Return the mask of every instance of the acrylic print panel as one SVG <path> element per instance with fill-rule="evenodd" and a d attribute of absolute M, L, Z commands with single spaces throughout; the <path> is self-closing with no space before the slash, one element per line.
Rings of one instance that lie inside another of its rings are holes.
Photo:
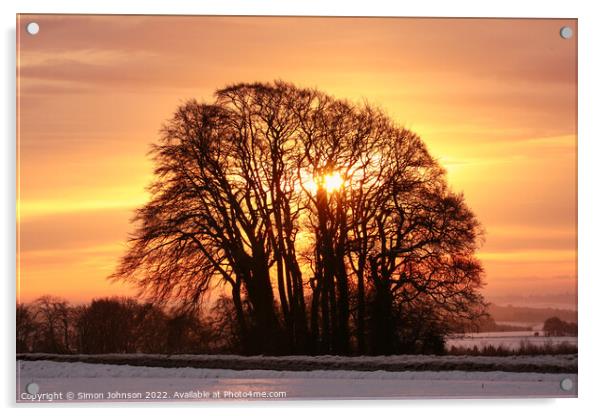
<path fill-rule="evenodd" d="M 18 181 L 17 402 L 282 400 L 362 398 L 537 397 L 577 397 L 576 98 L 577 20 L 507 19 L 22 15 L 18 16 Z"/>

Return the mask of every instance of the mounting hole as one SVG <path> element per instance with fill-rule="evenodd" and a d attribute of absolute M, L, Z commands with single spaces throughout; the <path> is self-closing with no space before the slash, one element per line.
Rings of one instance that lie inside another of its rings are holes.
<path fill-rule="evenodd" d="M 34 395 L 38 393 L 39 391 L 39 385 L 36 383 L 32 382 L 32 383 L 27 384 L 25 388 L 27 393 Z"/>
<path fill-rule="evenodd" d="M 560 384 L 561 389 L 565 391 L 571 391 L 573 388 L 573 382 L 570 378 L 566 378 L 562 380 Z"/>
<path fill-rule="evenodd" d="M 26 29 L 27 33 L 31 35 L 37 35 L 40 29 L 40 27 L 38 23 L 36 22 L 31 22 L 27 24 Z"/>
<path fill-rule="evenodd" d="M 569 39 L 573 36 L 573 32 L 572 28 L 568 26 L 565 26 L 560 29 L 560 36 L 564 39 Z"/>

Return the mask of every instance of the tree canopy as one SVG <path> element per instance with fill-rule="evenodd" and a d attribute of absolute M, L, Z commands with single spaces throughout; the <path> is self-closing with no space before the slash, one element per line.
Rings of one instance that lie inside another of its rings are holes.
<path fill-rule="evenodd" d="M 112 278 L 135 282 L 143 294 L 160 303 L 175 303 L 187 310 L 200 308 L 211 293 L 222 291 L 232 303 L 230 319 L 236 323 L 242 350 L 248 353 L 381 354 L 440 350 L 450 319 L 469 319 L 482 313 L 483 300 L 478 290 L 482 285 L 483 270 L 475 255 L 484 232 L 462 196 L 448 187 L 444 170 L 430 154 L 420 137 L 392 121 L 383 111 L 368 104 L 353 104 L 313 89 L 299 88 L 283 81 L 269 84 L 237 84 L 217 91 L 213 103 L 202 103 L 192 100 L 180 106 L 163 127 L 160 141 L 151 148 L 156 170 L 149 203 L 136 211 L 128 250 Z"/>

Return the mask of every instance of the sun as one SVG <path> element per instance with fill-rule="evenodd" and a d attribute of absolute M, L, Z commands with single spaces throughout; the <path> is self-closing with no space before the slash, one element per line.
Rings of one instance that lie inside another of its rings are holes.
<path fill-rule="evenodd" d="M 320 175 L 314 175 L 307 173 L 301 173 L 301 187 L 312 194 L 316 194 L 319 190 L 323 190 L 328 193 L 332 193 L 339 190 L 343 187 L 345 180 L 339 172 L 333 171 L 333 172 Z"/>
<path fill-rule="evenodd" d="M 324 175 L 322 185 L 327 192 L 330 193 L 338 190 L 342 187 L 343 183 L 343 179 L 339 172 L 334 172 L 329 174 Z"/>

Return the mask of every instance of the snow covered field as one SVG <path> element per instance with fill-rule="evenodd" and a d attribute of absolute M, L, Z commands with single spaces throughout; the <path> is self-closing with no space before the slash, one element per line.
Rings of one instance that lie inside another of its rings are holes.
<path fill-rule="evenodd" d="M 515 331 L 513 332 L 493 332 L 471 333 L 463 334 L 462 336 L 450 337 L 446 340 L 446 347 L 450 348 L 454 346 L 470 348 L 476 346 L 480 348 L 487 346 L 495 346 L 493 347 L 503 346 L 512 349 L 520 347 L 521 343 L 526 343 L 537 346 L 552 345 L 556 345 L 565 343 L 571 345 L 577 345 L 577 337 L 549 337 L 543 336 L 541 331 Z"/>
<path fill-rule="evenodd" d="M 314 399 L 390 398 L 503 397 L 577 397 L 577 376 L 575 372 L 553 373 L 491 371 L 379 371 L 322 370 L 306 371 L 238 370 L 195 368 L 165 368 L 138 366 L 38 360 L 34 361 L 17 361 L 17 402 L 45 402 L 49 399 L 61 402 L 106 401 L 209 400 L 251 400 Z M 560 386 L 561 381 L 568 378 L 573 384 L 571 391 L 563 391 Z M 29 394 L 27 386 L 33 382 L 40 388 L 36 395 Z M 515 359 L 521 357 L 477 357 L 475 358 Z M 469 359 L 474 357 L 441 357 L 454 360 L 461 358 Z M 530 358 L 553 360 L 554 356 Z"/>

